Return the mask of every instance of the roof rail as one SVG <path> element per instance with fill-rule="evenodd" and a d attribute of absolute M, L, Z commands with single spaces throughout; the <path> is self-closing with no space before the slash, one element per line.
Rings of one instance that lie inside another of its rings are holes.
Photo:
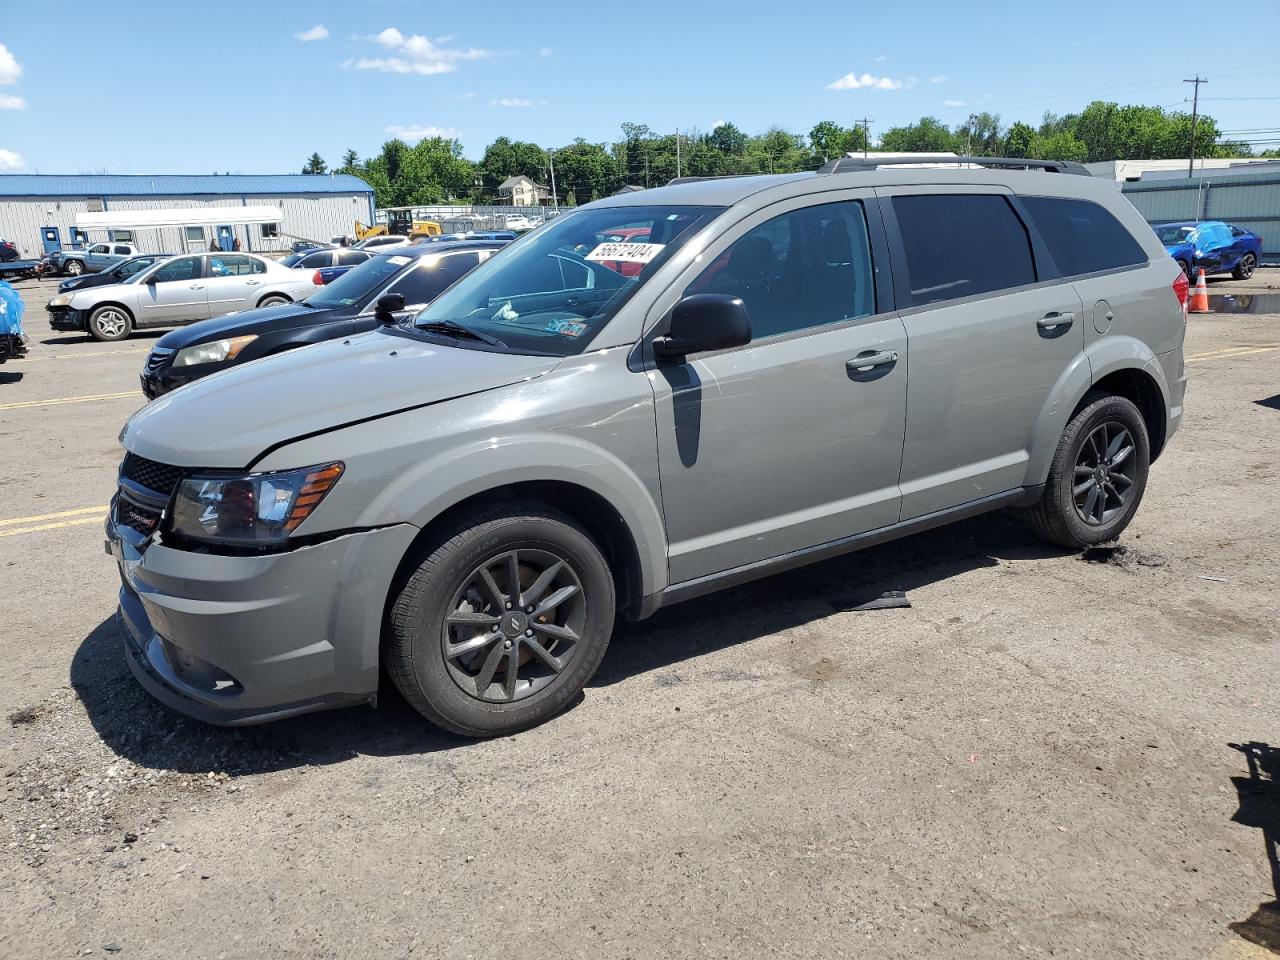
<path fill-rule="evenodd" d="M 883 166 L 926 165 L 970 165 L 994 168 L 1037 170 L 1086 176 L 1092 176 L 1086 167 L 1078 162 L 1016 158 L 955 156 L 957 157 L 939 157 L 935 155 L 901 156 L 883 158 L 867 157 L 842 157 L 827 162 L 818 170 L 818 174 L 833 174 L 873 170 Z"/>
<path fill-rule="evenodd" d="M 665 184 L 667 186 L 698 182 L 726 179 L 736 179 L 763 175 L 758 173 L 748 173 L 744 174 L 735 174 L 704 176 L 684 176 L 673 178 Z"/>

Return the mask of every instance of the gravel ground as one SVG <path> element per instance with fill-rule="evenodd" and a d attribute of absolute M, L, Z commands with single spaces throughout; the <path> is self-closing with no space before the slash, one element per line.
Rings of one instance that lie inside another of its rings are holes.
<path fill-rule="evenodd" d="M 1116 550 L 1074 556 L 1037 543 L 1011 518 L 996 514 L 697 601 L 619 630 L 599 675 L 565 716 L 519 737 L 472 744 L 438 734 L 389 691 L 378 710 L 358 708 L 234 732 L 190 722 L 149 700 L 126 673 L 113 609 L 117 576 L 101 545 L 100 512 L 112 491 L 120 422 L 141 403 L 136 377 L 151 335 L 109 345 L 48 331 L 42 311 L 52 285 L 25 284 L 32 355 L 0 367 L 0 759 L 0 957 L 300 957 L 757 957 L 1263 957 L 1280 944 L 1271 857 L 1280 838 L 1277 455 L 1280 444 L 1280 315 L 1214 315 L 1191 319 L 1188 421 L 1153 472 L 1144 507 Z M 911 609 L 851 612 L 853 604 L 895 587 L 909 591 Z M 1266 291 L 1269 270 L 1250 285 L 1214 283 L 1215 293 Z"/>

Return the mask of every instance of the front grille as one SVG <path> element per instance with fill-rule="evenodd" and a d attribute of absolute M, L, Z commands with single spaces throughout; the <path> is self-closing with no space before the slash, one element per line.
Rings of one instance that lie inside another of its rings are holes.
<path fill-rule="evenodd" d="M 160 513 L 135 503 L 122 496 L 117 499 L 116 508 L 116 519 L 118 523 L 128 527 L 145 536 L 150 536 L 155 530 L 161 517 Z"/>
<path fill-rule="evenodd" d="M 182 477 L 182 468 L 156 462 L 128 452 L 120 468 L 120 476 L 162 496 L 167 497 L 174 493 Z"/>
<path fill-rule="evenodd" d="M 153 373 L 162 367 L 174 352 L 173 350 L 159 347 L 153 347 L 147 359 L 145 366 L 146 372 Z"/>

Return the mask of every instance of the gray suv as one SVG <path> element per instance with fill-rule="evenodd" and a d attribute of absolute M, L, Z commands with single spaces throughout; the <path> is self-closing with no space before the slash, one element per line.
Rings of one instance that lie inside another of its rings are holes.
<path fill-rule="evenodd" d="M 1137 511 L 1149 470 L 1182 418 L 1186 279 L 1147 225 L 1113 186 L 1060 164 L 982 159 L 983 169 L 892 168 L 849 158 L 805 174 L 685 181 L 587 204 L 521 238 L 457 283 L 413 319 L 213 374 L 135 413 L 120 435 L 126 451 L 106 530 L 119 569 L 127 659 L 140 684 L 171 707 L 216 724 L 243 724 L 376 699 L 381 666 L 412 705 L 439 726 L 470 737 L 511 733 L 550 718 L 573 700 L 601 663 L 618 613 L 637 620 L 670 603 L 999 508 L 1023 507 L 1038 532 L 1069 549 L 1116 538 Z"/>

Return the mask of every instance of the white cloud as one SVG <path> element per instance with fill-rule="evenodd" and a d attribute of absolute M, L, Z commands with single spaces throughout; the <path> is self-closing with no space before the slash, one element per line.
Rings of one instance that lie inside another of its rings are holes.
<path fill-rule="evenodd" d="M 0 148 L 0 170 L 16 170 L 25 167 L 25 161 L 21 154 L 11 150 Z"/>
<path fill-rule="evenodd" d="M 382 47 L 391 55 L 384 57 L 357 59 L 353 65 L 358 70 L 373 70 L 400 74 L 433 75 L 455 71 L 458 62 L 482 59 L 491 55 L 490 51 L 478 48 L 450 48 L 421 35 L 405 35 L 396 28 L 390 26 L 371 38 L 359 38 L 373 41 Z"/>
<path fill-rule="evenodd" d="M 456 138 L 458 134 L 455 128 L 442 128 L 426 125 L 414 125 L 410 126 L 396 125 L 390 125 L 385 128 L 385 132 L 408 142 L 415 142 L 425 139 L 438 137 L 448 139 Z"/>
<path fill-rule="evenodd" d="M 551 47 L 543 46 L 538 51 L 538 57 L 545 58 L 552 56 L 554 51 Z"/>
<path fill-rule="evenodd" d="M 535 106 L 535 102 L 527 98 L 517 98 L 505 97 L 496 99 L 490 101 L 491 106 L 507 108 L 525 108 Z"/>
<path fill-rule="evenodd" d="M 0 110 L 25 110 L 27 106 L 25 99 L 19 96 L 4 95 L 0 93 Z"/>
<path fill-rule="evenodd" d="M 22 74 L 22 67 L 17 60 L 4 44 L 0 42 L 0 85 L 15 84 Z"/>
<path fill-rule="evenodd" d="M 874 58 L 875 62 L 884 62 L 888 59 L 887 55 L 881 54 Z"/>
<path fill-rule="evenodd" d="M 844 90 L 866 88 L 884 90 L 897 90 L 903 86 L 903 82 L 887 77 L 878 77 L 868 73 L 859 75 L 851 72 L 827 85 L 828 90 Z"/>
<path fill-rule="evenodd" d="M 946 75 L 938 75 L 929 77 L 929 82 L 932 84 L 937 84 L 942 83 L 946 81 L 947 77 Z"/>
<path fill-rule="evenodd" d="M 302 42 L 312 42 L 327 39 L 330 35 L 328 29 L 322 24 L 318 24 L 307 30 L 294 35 L 296 39 Z"/>
<path fill-rule="evenodd" d="M 943 102 L 943 106 L 949 108 L 958 108 L 966 106 L 966 102 L 962 100 L 955 100 L 949 99 L 944 101 Z"/>

